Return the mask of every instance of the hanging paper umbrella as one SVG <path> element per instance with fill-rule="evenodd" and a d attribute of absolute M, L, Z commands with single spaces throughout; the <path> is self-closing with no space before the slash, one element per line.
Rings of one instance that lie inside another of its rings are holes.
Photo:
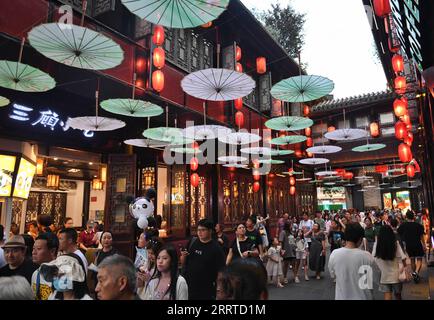
<path fill-rule="evenodd" d="M 331 160 L 324 158 L 305 158 L 307 159 L 302 159 L 299 161 L 301 164 L 314 165 L 324 164 L 329 162 Z"/>
<path fill-rule="evenodd" d="M 40 70 L 29 65 L 18 62 L 5 60 L 0 60 L 0 86 L 6 88 L 19 91 L 28 92 L 44 92 L 53 89 L 56 84 L 55 80 L 48 74 Z"/>
<path fill-rule="evenodd" d="M 346 187 L 351 187 L 355 186 L 355 184 L 349 183 L 344 185 Z"/>
<path fill-rule="evenodd" d="M 314 173 L 318 176 L 331 176 L 337 174 L 337 172 L 335 171 L 330 171 L 326 170 L 324 171 L 320 171 L 316 173 Z"/>
<path fill-rule="evenodd" d="M 2 107 L 6 106 L 10 104 L 10 100 L 5 97 L 1 96 L 0 97 L 0 107 Z"/>
<path fill-rule="evenodd" d="M 334 182 L 325 182 L 324 185 L 336 185 L 336 183 Z"/>
<path fill-rule="evenodd" d="M 101 107 L 105 110 L 117 114 L 134 117 L 152 117 L 161 115 L 165 111 L 159 106 L 146 101 L 131 99 L 109 99 L 101 102 Z"/>
<path fill-rule="evenodd" d="M 214 139 L 220 136 L 225 136 L 231 133 L 233 131 L 227 127 L 216 125 L 200 125 L 196 126 L 192 126 L 188 127 L 183 130 L 183 135 L 190 139 L 197 140 L 202 141 L 200 140 Z"/>
<path fill-rule="evenodd" d="M 158 127 L 156 128 L 150 128 L 143 131 L 142 135 L 146 138 L 162 141 L 164 141 L 170 143 L 179 140 L 179 142 L 183 142 L 187 140 L 186 139 L 182 134 L 182 130 L 178 128 L 168 127 Z M 184 144 L 186 143 L 182 143 L 180 144 Z"/>
<path fill-rule="evenodd" d="M 271 155 L 271 153 L 272 149 L 265 147 L 251 147 L 247 148 L 242 148 L 241 147 L 240 152 L 245 153 L 257 155 Z"/>
<path fill-rule="evenodd" d="M 269 144 L 280 145 L 294 144 L 306 141 L 306 136 L 298 135 L 287 135 L 289 136 L 284 136 L 272 139 Z"/>
<path fill-rule="evenodd" d="M 303 177 L 295 180 L 298 181 L 303 181 L 301 182 L 305 181 L 309 181 L 313 179 L 309 177 L 305 177 L 304 173 L 304 169 L 303 171 Z"/>
<path fill-rule="evenodd" d="M 116 119 L 103 117 L 93 116 L 86 116 L 82 117 L 69 118 L 65 124 L 75 129 L 83 130 L 96 131 L 110 131 L 118 129 L 123 127 L 127 124 L 122 121 Z"/>
<path fill-rule="evenodd" d="M 282 164 L 286 162 L 282 160 L 270 159 L 259 159 L 258 161 L 259 163 L 272 164 Z"/>
<path fill-rule="evenodd" d="M 366 137 L 368 135 L 367 131 L 366 131 L 362 129 L 338 129 L 331 132 L 328 132 L 324 135 L 327 139 L 332 140 L 343 141 L 347 141 L 354 140 Z"/>
<path fill-rule="evenodd" d="M 70 25 L 59 23 L 48 23 L 39 25 L 31 30 L 28 35 L 28 39 L 32 47 L 48 58 L 63 64 L 74 67 L 93 70 L 103 70 L 112 68 L 121 64 L 124 58 L 124 53 L 120 46 L 110 38 L 88 28 L 75 25 Z"/>
<path fill-rule="evenodd" d="M 218 158 L 218 161 L 221 162 L 235 163 L 244 162 L 248 160 L 247 158 L 239 156 L 222 156 Z"/>
<path fill-rule="evenodd" d="M 314 183 L 312 184 L 317 183 L 321 183 L 324 181 L 320 180 L 312 180 L 310 181 L 308 182 L 310 183 Z"/>
<path fill-rule="evenodd" d="M 337 146 L 328 145 L 324 145 L 322 146 L 316 146 L 306 149 L 306 151 L 315 154 L 327 154 L 340 152 L 342 149 L 341 147 Z"/>
<path fill-rule="evenodd" d="M 248 165 L 244 164 L 234 163 L 229 163 L 221 165 L 225 167 L 240 168 L 248 168 Z"/>
<path fill-rule="evenodd" d="M 293 154 L 295 152 L 292 150 L 284 150 L 274 149 L 270 149 L 271 152 L 270 153 L 271 156 L 281 156 Z"/>
<path fill-rule="evenodd" d="M 294 171 L 285 171 L 287 172 L 282 172 L 282 174 L 293 175 L 302 175 L 303 173 L 304 172 Z"/>
<path fill-rule="evenodd" d="M 368 142 L 368 144 L 352 148 L 352 151 L 359 152 L 366 152 L 378 150 L 385 148 L 387 146 L 384 144 L 369 144 Z"/>
<path fill-rule="evenodd" d="M 234 100 L 249 95 L 255 87 L 255 82 L 251 77 L 244 73 L 240 73 L 236 71 L 227 69 L 222 69 L 210 68 L 191 73 L 184 77 L 181 83 L 182 89 L 188 94 L 199 99 L 215 101 L 225 101 Z"/>
<path fill-rule="evenodd" d="M 258 135 L 245 132 L 234 132 L 224 136 L 219 136 L 218 139 L 219 141 L 227 144 L 236 145 L 253 144 L 259 142 L 262 138 Z"/>
<path fill-rule="evenodd" d="M 291 131 L 302 130 L 309 127 L 313 125 L 313 120 L 310 119 L 305 117 L 293 116 L 281 116 L 283 117 L 279 117 L 271 119 L 265 122 L 265 126 L 268 128 L 275 130 L 282 130 Z"/>
<path fill-rule="evenodd" d="M 301 75 L 282 80 L 274 85 L 271 90 L 271 95 L 276 99 L 288 102 L 305 102 L 315 100 L 329 94 L 334 88 L 334 83 L 329 79 L 324 77 L 313 75 Z"/>
<path fill-rule="evenodd" d="M 152 139 L 129 139 L 124 141 L 125 144 L 134 146 L 138 147 L 149 148 L 155 147 L 153 148 L 160 148 L 165 147 L 168 145 L 167 142 L 154 140 Z"/>
<path fill-rule="evenodd" d="M 192 148 L 184 147 L 186 148 L 180 147 L 178 148 L 170 148 L 170 152 L 171 151 L 178 153 L 191 154 L 195 154 L 199 152 L 196 149 Z"/>
<path fill-rule="evenodd" d="M 124 5 L 133 13 L 139 17 L 152 23 L 158 25 L 162 25 L 169 28 L 192 28 L 206 24 L 211 21 L 216 19 L 226 8 L 230 0 L 185 0 L 181 1 L 177 0 L 121 0 Z"/>

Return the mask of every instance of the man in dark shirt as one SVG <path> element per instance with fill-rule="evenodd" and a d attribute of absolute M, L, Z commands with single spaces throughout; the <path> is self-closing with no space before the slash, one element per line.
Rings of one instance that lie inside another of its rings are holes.
<path fill-rule="evenodd" d="M 33 272 L 38 268 L 38 265 L 34 264 L 31 259 L 26 259 L 26 247 L 24 239 L 22 236 L 12 236 L 5 244 L 3 247 L 6 261 L 7 265 L 0 269 L 0 277 L 5 277 L 12 276 L 16 275 L 25 277 L 30 285 Z"/>
<path fill-rule="evenodd" d="M 184 275 L 188 285 L 188 295 L 190 300 L 214 300 L 216 296 L 216 281 L 219 270 L 223 268 L 225 264 L 225 258 L 223 250 L 217 242 L 218 241 L 212 239 L 213 222 L 207 219 L 203 219 L 198 222 L 197 233 L 199 237 L 191 239 L 187 250 L 182 250 L 181 255 L 181 262 L 184 266 Z"/>
<path fill-rule="evenodd" d="M 424 229 L 422 225 L 416 222 L 415 221 L 415 217 L 413 211 L 407 211 L 406 215 L 407 221 L 402 224 L 398 229 L 398 233 L 402 242 L 404 243 L 405 250 L 411 260 L 412 273 L 413 279 L 416 283 L 420 281 L 419 273 L 422 266 L 422 259 L 425 253 L 425 247 L 423 244 Z"/>
<path fill-rule="evenodd" d="M 255 230 L 256 221 L 256 217 L 254 216 L 250 216 L 246 221 L 246 231 L 245 235 L 255 244 L 256 248 L 258 248 L 260 256 L 262 257 L 265 253 L 263 250 L 263 245 L 262 238 L 260 233 L 256 228 Z"/>

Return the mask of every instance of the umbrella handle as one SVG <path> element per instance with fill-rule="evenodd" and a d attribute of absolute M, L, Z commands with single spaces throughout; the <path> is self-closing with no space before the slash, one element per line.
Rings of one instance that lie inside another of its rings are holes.
<path fill-rule="evenodd" d="M 132 98 L 133 100 L 135 99 L 136 83 L 137 75 L 134 71 L 133 78 L 133 85 Z"/>
<path fill-rule="evenodd" d="M 25 42 L 25 37 L 23 37 L 21 43 L 20 49 L 18 62 L 21 63 L 23 51 L 24 46 Z"/>
<path fill-rule="evenodd" d="M 81 26 L 85 25 L 84 24 L 85 13 L 87 8 L 87 0 L 83 0 L 82 9 L 82 15 L 81 22 Z"/>

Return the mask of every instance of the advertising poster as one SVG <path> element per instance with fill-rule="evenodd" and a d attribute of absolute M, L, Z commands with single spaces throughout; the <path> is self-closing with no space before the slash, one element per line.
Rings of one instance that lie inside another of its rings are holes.
<path fill-rule="evenodd" d="M 4 155 L 0 155 L 0 197 L 9 197 L 11 196 L 12 188 L 12 182 L 15 165 L 16 161 L 16 157 L 14 156 Z"/>
<path fill-rule="evenodd" d="M 14 189 L 13 193 L 13 197 L 16 197 L 26 199 L 28 198 L 34 174 L 35 174 L 36 166 L 30 162 L 23 158 L 21 158 Z"/>

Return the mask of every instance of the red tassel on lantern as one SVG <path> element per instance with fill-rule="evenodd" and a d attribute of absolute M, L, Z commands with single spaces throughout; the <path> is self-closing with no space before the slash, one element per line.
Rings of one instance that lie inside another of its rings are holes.
<path fill-rule="evenodd" d="M 258 192 L 260 189 L 260 183 L 257 181 L 256 180 L 253 184 L 253 190 L 254 192 Z"/>
<path fill-rule="evenodd" d="M 309 128 L 305 128 L 305 135 L 309 137 L 310 135 L 311 137 L 311 127 L 307 127 Z"/>
<path fill-rule="evenodd" d="M 406 171 L 407 175 L 409 178 L 413 178 L 415 175 L 415 168 L 412 164 L 408 164 L 406 167 Z"/>
<path fill-rule="evenodd" d="M 412 154 L 410 146 L 404 143 L 401 143 L 398 148 L 398 154 L 401 161 L 401 162 L 405 163 L 410 162 L 413 157 Z"/>
<path fill-rule="evenodd" d="M 397 139 L 402 140 L 405 138 L 407 134 L 407 130 L 406 125 L 405 123 L 401 121 L 397 121 L 395 125 L 395 135 Z"/>
<path fill-rule="evenodd" d="M 308 147 L 312 147 L 313 145 L 313 139 L 310 137 L 308 137 L 306 141 L 306 146 Z"/>
<path fill-rule="evenodd" d="M 158 70 L 157 70 L 152 73 L 152 86 L 155 91 L 160 92 L 164 89 L 164 75 L 162 71 Z"/>
<path fill-rule="evenodd" d="M 190 182 L 191 186 L 196 187 L 199 185 L 199 175 L 197 173 L 193 173 L 190 177 Z"/>
<path fill-rule="evenodd" d="M 259 74 L 263 74 L 265 73 L 267 69 L 266 64 L 266 58 L 264 57 L 258 57 L 256 60 L 257 73 Z"/>
<path fill-rule="evenodd" d="M 243 106 L 243 100 L 242 98 L 238 98 L 234 100 L 234 105 L 236 110 L 241 110 Z"/>
<path fill-rule="evenodd" d="M 303 109 L 303 112 L 304 116 L 308 116 L 310 114 L 310 110 L 309 106 L 305 105 Z"/>
<path fill-rule="evenodd" d="M 404 70 L 404 61 L 402 56 L 398 54 L 395 54 L 392 58 L 392 65 L 393 69 L 396 73 L 401 72 Z"/>
<path fill-rule="evenodd" d="M 236 61 L 240 61 L 242 57 L 242 51 L 240 47 L 238 46 L 236 46 Z"/>
<path fill-rule="evenodd" d="M 156 48 L 155 47 L 153 54 L 153 62 L 154 66 L 158 69 L 162 69 L 165 65 L 165 50 L 160 47 Z"/>
<path fill-rule="evenodd" d="M 289 180 L 291 186 L 294 186 L 296 182 L 295 178 L 292 176 L 291 176 Z"/>
<path fill-rule="evenodd" d="M 157 46 L 161 46 L 164 42 L 165 38 L 165 34 L 163 26 L 157 25 L 154 27 L 154 31 L 152 39 L 153 43 Z"/>
<path fill-rule="evenodd" d="M 377 122 L 372 122 L 370 125 L 370 133 L 372 137 L 378 137 L 380 135 L 380 131 L 379 126 Z"/>
<path fill-rule="evenodd" d="M 393 106 L 395 115 L 398 117 L 404 116 L 408 111 L 408 103 L 407 99 L 403 98 L 401 99 L 395 99 Z"/>
<path fill-rule="evenodd" d="M 239 112 L 236 112 L 235 117 L 235 124 L 239 127 L 243 127 L 244 123 L 244 115 L 241 111 L 237 111 Z"/>
<path fill-rule="evenodd" d="M 402 76 L 397 76 L 399 77 L 396 77 L 394 82 L 395 84 L 395 91 L 399 94 L 404 94 L 406 91 L 406 78 Z"/>
<path fill-rule="evenodd" d="M 290 191 L 290 195 L 295 195 L 296 191 L 296 190 L 295 186 L 291 186 L 290 189 L 289 193 Z"/>
<path fill-rule="evenodd" d="M 196 157 L 193 157 L 190 161 L 190 167 L 191 171 L 195 171 L 197 170 L 199 165 L 198 160 Z"/>
<path fill-rule="evenodd" d="M 391 9 L 390 2 L 389 0 L 374 0 L 373 3 L 375 14 L 380 17 L 384 17 L 391 13 Z"/>
<path fill-rule="evenodd" d="M 243 71 L 243 66 L 239 63 L 237 61 L 236 66 L 236 71 L 242 73 Z"/>

